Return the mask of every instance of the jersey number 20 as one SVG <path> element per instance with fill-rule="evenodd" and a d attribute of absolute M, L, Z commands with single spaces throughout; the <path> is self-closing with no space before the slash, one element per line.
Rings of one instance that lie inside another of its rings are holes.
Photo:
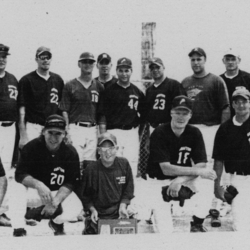
<path fill-rule="evenodd" d="M 50 184 L 53 185 L 57 184 L 58 185 L 62 185 L 62 184 L 64 180 L 64 175 L 62 175 L 55 173 L 51 173 L 52 176 Z"/>

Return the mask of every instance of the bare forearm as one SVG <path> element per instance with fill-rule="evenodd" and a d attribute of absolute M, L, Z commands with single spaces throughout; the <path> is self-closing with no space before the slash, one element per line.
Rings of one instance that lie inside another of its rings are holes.
<path fill-rule="evenodd" d="M 19 129 L 21 134 L 26 130 L 25 121 L 25 107 L 20 107 L 19 112 Z"/>
<path fill-rule="evenodd" d="M 6 176 L 2 176 L 4 177 L 0 177 L 0 207 L 4 199 L 7 189 L 7 180 Z"/>
<path fill-rule="evenodd" d="M 214 171 L 215 171 L 217 175 L 217 179 L 215 180 L 215 184 L 218 185 L 220 185 L 221 178 L 223 171 L 223 161 L 218 160 L 214 160 Z"/>
<path fill-rule="evenodd" d="M 66 199 L 71 192 L 71 190 L 66 187 L 62 186 L 58 191 L 56 195 L 53 199 L 53 205 L 57 206 Z"/>
<path fill-rule="evenodd" d="M 68 113 L 65 111 L 63 111 L 62 114 L 66 122 L 66 129 L 68 132 L 69 126 L 69 120 Z"/>
<path fill-rule="evenodd" d="M 22 184 L 27 187 L 30 188 L 37 189 L 39 184 L 41 183 L 40 181 L 36 179 L 29 175 L 30 176 L 27 176 L 23 179 Z"/>
<path fill-rule="evenodd" d="M 99 124 L 99 133 L 101 134 L 106 132 L 106 124 Z"/>

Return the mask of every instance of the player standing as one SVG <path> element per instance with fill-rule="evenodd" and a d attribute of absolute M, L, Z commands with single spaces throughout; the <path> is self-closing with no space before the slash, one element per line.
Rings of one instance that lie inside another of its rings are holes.
<path fill-rule="evenodd" d="M 26 212 L 27 202 L 32 207 L 36 207 L 43 206 L 42 214 L 51 217 L 49 224 L 55 235 L 64 235 L 64 230 L 63 223 L 71 220 L 79 214 L 82 208 L 81 202 L 73 191 L 79 177 L 80 172 L 79 163 L 79 158 L 75 148 L 70 145 L 66 145 L 63 141 L 66 134 L 65 130 L 66 124 L 64 118 L 58 115 L 50 115 L 47 119 L 41 136 L 31 141 L 24 146 L 21 152 L 21 157 L 16 172 L 15 177 L 17 182 L 22 183 L 17 185 L 15 198 L 11 207 L 12 211 L 12 226 L 14 230 L 13 236 L 26 236 L 24 216 Z M 56 213 L 60 205 L 63 211 Z M 32 198 L 28 201 L 27 197 Z"/>
<path fill-rule="evenodd" d="M 134 176 L 137 174 L 135 168 L 135 164 L 137 164 L 138 155 L 139 151 L 139 142 L 138 127 L 141 122 L 140 117 L 143 113 L 144 105 L 144 94 L 135 85 L 130 82 L 130 80 L 132 73 L 132 61 L 127 58 L 123 57 L 118 60 L 117 64 L 116 71 L 118 77 L 118 81 L 105 89 L 102 102 L 102 111 L 106 118 L 107 128 L 108 132 L 109 132 L 116 136 L 118 143 L 119 148 L 118 155 L 127 158 L 131 164 Z"/>
<path fill-rule="evenodd" d="M 61 99 L 62 91 L 64 83 L 61 77 L 53 72 L 49 71 L 52 58 L 52 54 L 50 49 L 46 47 L 42 46 L 37 49 L 36 54 L 37 70 L 34 71 L 22 77 L 19 82 L 20 86 L 20 92 L 18 97 L 19 103 L 20 109 L 19 107 L 20 119 L 19 124 L 20 136 L 19 147 L 22 148 L 26 143 L 40 135 L 46 119 L 49 115 L 58 113 L 58 105 Z"/>
<path fill-rule="evenodd" d="M 215 138 L 213 153 L 214 163 L 214 169 L 216 172 L 218 177 L 215 181 L 214 188 L 215 196 L 225 202 L 224 191 L 221 185 L 221 178 L 224 167 L 227 174 L 229 172 L 231 185 L 233 185 L 239 192 L 232 202 L 232 211 L 234 227 L 234 231 L 241 231 L 245 232 L 250 230 L 250 200 L 249 196 L 250 180 L 250 125 L 250 93 L 246 88 L 242 87 L 234 91 L 232 95 L 232 106 L 235 111 L 235 116 L 231 119 L 220 125 Z"/>
<path fill-rule="evenodd" d="M 82 199 L 84 208 L 91 213 L 90 218 L 85 219 L 85 225 L 84 234 L 97 234 L 97 223 L 98 219 L 110 219 L 127 218 L 129 217 L 127 207 L 130 203 L 130 201 L 133 197 L 134 188 L 132 172 L 129 162 L 124 158 L 115 156 L 118 148 L 116 137 L 107 132 L 102 134 L 98 138 L 98 151 L 100 155 L 100 159 L 87 167 L 84 173 L 83 183 L 84 185 Z"/>
<path fill-rule="evenodd" d="M 246 72 L 239 69 L 239 65 L 241 61 L 240 55 L 235 51 L 231 49 L 225 53 L 223 58 L 222 60 L 225 66 L 226 70 L 225 74 L 220 75 L 225 82 L 226 84 L 229 96 L 231 113 L 232 118 L 235 114 L 234 108 L 232 106 L 232 95 L 235 90 L 239 87 L 244 87 L 249 90 L 250 90 L 250 74 Z"/>
<path fill-rule="evenodd" d="M 99 77 L 94 78 L 101 83 L 102 83 L 105 88 L 106 88 L 110 85 L 116 82 L 117 82 L 117 78 L 115 76 L 111 76 L 110 71 L 112 67 L 111 57 L 106 53 L 103 53 L 99 55 L 97 59 L 97 67 L 99 71 Z"/>
<path fill-rule="evenodd" d="M 182 81 L 182 85 L 185 90 L 186 94 L 193 102 L 193 114 L 189 124 L 193 124 L 199 128 L 202 133 L 204 139 L 209 162 L 212 161 L 211 157 L 212 153 L 214 138 L 216 132 L 220 124 L 224 122 L 230 118 L 229 98 L 226 86 L 223 80 L 219 77 L 211 73 L 208 73 L 205 68 L 205 65 L 207 58 L 206 54 L 204 50 L 200 48 L 194 48 L 189 54 L 191 65 L 193 71 L 193 75 L 186 78 Z"/>
<path fill-rule="evenodd" d="M 68 141 L 73 144 L 77 151 L 78 152 L 81 164 L 85 167 L 89 161 L 96 161 L 97 133 L 97 125 L 99 125 L 100 134 L 105 130 L 105 121 L 103 116 L 99 115 L 99 104 L 100 96 L 104 89 L 103 85 L 99 81 L 92 79 L 92 73 L 95 63 L 94 54 L 87 52 L 85 52 L 80 55 L 78 62 L 78 66 L 80 69 L 80 76 L 66 83 L 63 92 L 62 100 L 60 104 L 60 108 L 62 111 L 67 123 L 68 137 Z"/>
<path fill-rule="evenodd" d="M 167 191 L 167 195 L 174 197 L 178 197 L 182 186 L 187 187 L 195 193 L 193 200 L 196 199 L 197 205 L 195 209 L 190 231 L 193 232 L 207 232 L 202 224 L 206 216 L 211 205 L 213 195 L 212 188 L 212 182 L 216 177 L 215 171 L 206 168 L 207 158 L 203 138 L 201 133 L 198 128 L 187 124 L 192 116 L 192 101 L 187 97 L 182 95 L 174 98 L 171 113 L 171 122 L 157 127 L 151 135 L 150 140 L 150 153 L 148 167 L 148 173 L 151 178 L 155 178 L 158 180 L 147 180 L 154 183 L 154 189 L 155 193 L 149 199 L 154 204 L 156 211 L 156 219 L 160 232 L 165 232 L 172 224 L 171 220 L 170 207 L 169 203 L 163 202 L 161 195 L 161 186 L 169 185 Z M 199 176 L 203 178 L 208 180 L 199 179 Z"/>
<path fill-rule="evenodd" d="M 18 89 L 18 82 L 14 75 L 11 74 L 5 70 L 7 65 L 7 56 L 11 54 L 9 54 L 9 47 L 0 43 L 0 105 L 0 157 L 6 173 L 9 178 L 11 175 L 11 166 L 14 148 L 16 132 L 15 124 L 18 120 L 18 107 L 17 103 Z"/>

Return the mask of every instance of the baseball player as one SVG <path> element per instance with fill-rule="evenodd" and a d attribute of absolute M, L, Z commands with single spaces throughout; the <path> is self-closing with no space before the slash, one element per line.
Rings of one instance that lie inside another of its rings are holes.
<path fill-rule="evenodd" d="M 224 190 L 221 186 L 221 177 L 224 167 L 227 174 L 228 172 L 230 176 L 231 185 L 237 189 L 238 193 L 232 202 L 232 210 L 234 229 L 236 231 L 250 231 L 250 200 L 249 196 L 250 180 L 250 125 L 250 93 L 246 88 L 242 87 L 235 90 L 232 95 L 232 106 L 235 111 L 235 116 L 221 125 L 220 126 L 216 134 L 213 151 L 214 165 L 214 169 L 217 174 L 217 178 L 214 184 L 214 192 L 216 197 L 224 201 L 225 201 Z"/>
<path fill-rule="evenodd" d="M 22 77 L 19 82 L 20 86 L 20 92 L 18 98 L 20 109 L 19 107 L 20 119 L 19 124 L 20 136 L 19 147 L 21 148 L 29 141 L 39 136 L 40 135 L 46 119 L 49 115 L 54 114 L 58 112 L 58 105 L 61 98 L 64 83 L 61 77 L 53 72 L 49 71 L 52 58 L 52 54 L 50 49 L 46 47 L 42 46 L 37 49 L 35 57 L 37 64 L 37 70 L 34 71 Z"/>
<path fill-rule="evenodd" d="M 182 186 L 187 187 L 195 193 L 191 201 L 196 200 L 197 206 L 195 209 L 190 231 L 193 232 L 206 232 L 203 223 L 211 204 L 213 196 L 212 188 L 213 184 L 212 180 L 216 179 L 216 175 L 213 170 L 206 167 L 207 158 L 203 138 L 201 133 L 198 128 L 187 124 L 192 116 L 192 101 L 187 97 L 182 95 L 174 98 L 171 111 L 171 122 L 157 127 L 151 135 L 150 140 L 150 153 L 148 167 L 147 171 L 150 178 L 155 178 L 158 180 L 151 180 L 156 188 L 153 190 L 157 193 L 151 193 L 152 197 L 148 197 L 151 203 L 160 207 L 155 207 L 156 211 L 156 219 L 160 232 L 164 233 L 167 229 L 172 224 L 169 203 L 163 202 L 161 196 L 161 186 L 169 185 L 167 191 L 167 195 L 174 197 L 178 197 Z"/>
<path fill-rule="evenodd" d="M 93 79 L 92 74 L 95 62 L 94 55 L 88 52 L 84 52 L 79 56 L 78 64 L 81 73 L 79 77 L 72 80 L 66 83 L 63 93 L 62 100 L 60 104 L 60 108 L 62 111 L 67 123 L 68 135 L 68 141 L 73 144 L 77 151 L 78 152 L 81 164 L 85 167 L 89 161 L 96 161 L 97 133 L 97 125 L 99 125 L 100 134 L 105 130 L 105 121 L 103 116 L 99 115 L 99 102 L 100 96 L 104 89 L 103 85 L 100 82 Z"/>
<path fill-rule="evenodd" d="M 110 85 L 116 82 L 117 82 L 117 78 L 115 76 L 111 76 L 110 71 L 112 67 L 111 57 L 106 53 L 103 53 L 99 55 L 97 59 L 97 65 L 96 65 L 99 71 L 99 76 L 94 79 L 98 80 L 101 84 L 102 83 L 105 88 L 106 88 Z"/>
<path fill-rule="evenodd" d="M 30 207 L 37 207 L 44 206 L 40 213 L 45 216 L 50 216 L 49 225 L 56 235 L 65 235 L 63 223 L 71 220 L 79 214 L 82 208 L 81 202 L 73 191 L 80 174 L 79 161 L 78 155 L 74 147 L 70 145 L 65 145 L 64 140 L 66 133 L 66 122 L 63 117 L 56 115 L 50 115 L 46 121 L 41 136 L 31 141 L 24 146 L 21 152 L 21 157 L 16 170 L 15 177 L 17 182 L 16 195 L 14 200 L 12 200 L 12 226 L 14 230 L 13 236 L 25 236 L 26 234 L 24 217 L 27 205 Z M 60 213 L 56 212 L 60 205 L 62 209 Z M 27 204 L 27 197 L 30 197 Z"/>
<path fill-rule="evenodd" d="M 127 207 L 130 203 L 130 201 L 134 196 L 134 188 L 132 172 L 129 162 L 125 158 L 116 156 L 117 149 L 118 149 L 116 137 L 108 132 L 102 134 L 98 138 L 98 151 L 100 155 L 100 159 L 98 161 L 94 162 L 87 167 L 84 173 L 83 181 L 84 185 L 82 199 L 83 205 L 86 210 L 90 211 L 90 218 L 85 220 L 85 228 L 83 234 L 97 234 L 97 223 L 98 219 L 108 219 L 129 218 Z"/>
<path fill-rule="evenodd" d="M 144 94 L 135 85 L 130 82 L 130 78 L 132 74 L 132 61 L 124 56 L 118 60 L 117 64 L 116 71 L 118 77 L 118 81 L 105 89 L 103 96 L 101 108 L 102 108 L 102 111 L 106 118 L 107 131 L 115 135 L 117 139 L 119 148 L 118 155 L 127 158 L 131 164 L 134 176 L 136 176 L 135 164 L 137 163 L 139 150 L 139 146 L 138 125 L 141 123 L 140 116 L 142 116 L 144 107 Z"/>
<path fill-rule="evenodd" d="M 195 48 L 188 54 L 190 59 L 192 69 L 194 74 L 186 78 L 182 81 L 182 85 L 185 90 L 186 94 L 193 102 L 193 114 L 190 123 L 198 127 L 202 133 L 204 139 L 209 163 L 213 160 L 211 158 L 212 154 L 213 145 L 215 134 L 219 126 L 219 124 L 224 122 L 230 118 L 229 98 L 226 86 L 223 80 L 219 77 L 207 72 L 205 68 L 205 65 L 207 57 L 205 51 L 200 48 Z"/>
<path fill-rule="evenodd" d="M 154 82 L 152 85 L 147 88 L 145 96 L 146 96 L 145 100 L 146 106 L 146 121 L 149 122 L 151 128 L 150 129 L 151 132 L 159 125 L 163 123 L 170 122 L 171 118 L 170 113 L 171 108 L 173 99 L 177 96 L 184 94 L 185 91 L 182 89 L 182 85 L 177 81 L 164 76 L 164 72 L 165 68 L 163 62 L 160 58 L 153 58 L 150 62 L 149 66 Z"/>
<path fill-rule="evenodd" d="M 238 52 L 233 50 L 234 49 L 229 49 L 224 55 L 224 56 L 222 60 L 224 64 L 226 69 L 225 73 L 220 75 L 225 82 L 226 84 L 229 96 L 230 103 L 231 117 L 232 118 L 235 114 L 234 108 L 232 106 L 232 95 L 236 88 L 243 86 L 247 89 L 250 90 L 250 74 L 246 72 L 239 69 L 239 65 L 241 61 L 241 60 L 240 56 Z"/>
<path fill-rule="evenodd" d="M 17 103 L 18 89 L 18 82 L 14 75 L 11 74 L 5 70 L 7 65 L 7 60 L 8 62 L 7 56 L 11 54 L 9 54 L 9 47 L 0 43 L 0 104 L 1 102 L 0 109 L 0 157 L 6 173 L 8 177 L 12 177 L 11 171 L 11 167 L 12 159 L 14 148 L 16 132 L 15 124 L 18 120 L 18 107 Z"/>

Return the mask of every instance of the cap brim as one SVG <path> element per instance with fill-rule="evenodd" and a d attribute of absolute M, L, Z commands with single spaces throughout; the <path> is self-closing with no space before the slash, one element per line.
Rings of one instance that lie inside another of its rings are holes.
<path fill-rule="evenodd" d="M 226 53 L 228 54 L 224 54 L 224 58 L 226 56 L 231 56 L 238 57 L 240 56 L 233 53 Z"/>
<path fill-rule="evenodd" d="M 116 145 L 115 141 L 114 141 L 111 139 L 104 139 L 102 140 L 99 142 L 98 141 L 98 146 L 100 146 L 103 142 L 108 141 L 112 142 L 115 147 Z"/>
<path fill-rule="evenodd" d="M 197 54 L 201 56 L 204 56 L 205 58 L 205 55 L 197 51 L 192 51 L 194 52 L 190 52 L 188 55 L 189 57 L 193 55 L 193 54 Z"/>
<path fill-rule="evenodd" d="M 242 94 L 238 94 L 234 96 L 232 96 L 232 98 L 233 100 L 240 96 L 241 97 L 245 98 L 246 100 L 250 99 L 250 96 Z"/>
<path fill-rule="evenodd" d="M 11 54 L 7 52 L 1 51 L 0 54 L 8 55 L 12 55 Z"/>
<path fill-rule="evenodd" d="M 66 130 L 58 128 L 46 128 L 46 127 L 43 129 L 50 131 L 58 132 L 63 133 L 65 133 Z"/>
<path fill-rule="evenodd" d="M 178 106 L 174 108 L 171 109 L 174 110 L 181 109 L 185 109 L 191 112 L 192 110 L 189 108 L 185 106 Z"/>
<path fill-rule="evenodd" d="M 39 53 L 37 53 L 37 56 L 39 56 L 44 53 L 47 53 L 51 55 L 53 54 L 49 51 L 42 51 Z"/>
<path fill-rule="evenodd" d="M 85 60 L 90 60 L 94 62 L 96 62 L 96 60 L 92 58 L 79 58 L 78 62 Z"/>
<path fill-rule="evenodd" d="M 121 64 L 116 66 L 117 68 L 124 67 L 131 68 L 133 67 L 129 65 L 125 65 Z"/>
<path fill-rule="evenodd" d="M 152 65 L 156 65 L 162 67 L 160 66 L 164 66 L 162 64 L 155 62 L 149 64 L 149 69 Z"/>

